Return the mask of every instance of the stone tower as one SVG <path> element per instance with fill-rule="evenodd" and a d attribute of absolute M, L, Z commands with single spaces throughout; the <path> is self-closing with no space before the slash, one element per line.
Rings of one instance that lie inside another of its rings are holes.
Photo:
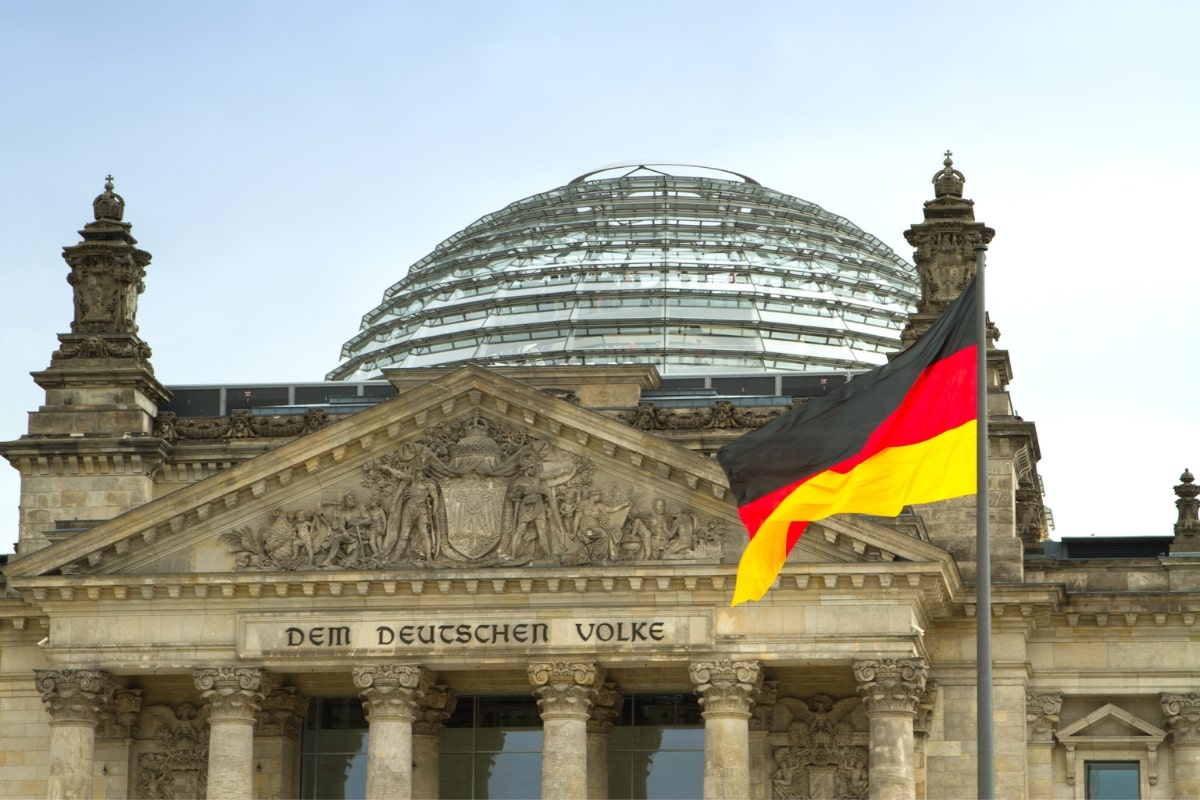
<path fill-rule="evenodd" d="M 93 204 L 94 220 L 83 227 L 79 244 L 64 247 L 63 257 L 71 269 L 66 279 L 73 289 L 74 311 L 69 333 L 58 334 L 60 345 L 46 370 L 32 374 L 37 384 L 45 390 L 45 404 L 29 415 L 28 433 L 16 441 L 0 443 L 0 453 L 21 472 L 22 482 L 18 554 L 26 554 L 150 501 L 154 496 L 153 475 L 163 462 L 168 445 L 151 434 L 159 405 L 169 399 L 169 392 L 154 378 L 149 346 L 138 336 L 137 303 L 151 254 L 136 247 L 130 223 L 123 221 L 125 200 L 114 192 L 111 175 Z"/>

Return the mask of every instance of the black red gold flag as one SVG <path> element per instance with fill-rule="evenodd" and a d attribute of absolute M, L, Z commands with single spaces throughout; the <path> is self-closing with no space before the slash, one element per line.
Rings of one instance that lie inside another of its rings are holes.
<path fill-rule="evenodd" d="M 751 538 L 739 562 L 733 605 L 764 596 L 808 524 L 842 512 L 894 517 L 908 504 L 932 502 L 972 494 L 976 491 L 977 340 L 978 304 L 973 280 L 924 336 L 886 365 L 862 374 L 826 395 L 812 399 L 722 448 L 717 457 L 727 473 L 740 516 Z"/>

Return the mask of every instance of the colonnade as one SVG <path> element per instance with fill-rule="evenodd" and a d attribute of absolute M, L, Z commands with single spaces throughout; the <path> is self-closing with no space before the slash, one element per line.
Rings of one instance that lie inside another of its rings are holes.
<path fill-rule="evenodd" d="M 441 729 L 455 708 L 454 691 L 434 681 L 432 671 L 419 664 L 383 663 L 352 667 L 352 678 L 363 702 L 369 727 L 366 794 L 368 798 L 436 798 L 438 794 L 438 746 Z M 256 786 L 255 777 L 263 772 L 263 738 L 294 738 L 293 747 L 274 747 L 271 771 L 290 768 L 286 752 L 294 753 L 307 701 L 295 688 L 278 686 L 278 677 L 259 667 L 219 666 L 194 669 L 194 683 L 208 709 L 207 798 L 247 800 L 266 787 Z M 543 797 L 607 798 L 607 738 L 623 704 L 620 689 L 595 662 L 563 660 L 528 664 L 528 676 L 544 724 L 541 789 Z M 774 703 L 774 689 L 757 660 L 715 659 L 690 662 L 689 675 L 701 706 L 705 733 L 703 793 L 706 800 L 770 796 L 759 763 L 752 772 L 752 719 L 763 720 L 753 712 L 756 703 Z M 96 730 L 120 696 L 129 697 L 121 680 L 99 669 L 36 670 L 36 682 L 51 720 L 49 797 L 92 798 Z M 853 668 L 870 722 L 870 799 L 907 800 L 914 797 L 913 721 L 927 670 L 921 659 L 882 659 L 854 662 Z M 285 785 L 274 790 L 293 793 L 299 788 Z"/>

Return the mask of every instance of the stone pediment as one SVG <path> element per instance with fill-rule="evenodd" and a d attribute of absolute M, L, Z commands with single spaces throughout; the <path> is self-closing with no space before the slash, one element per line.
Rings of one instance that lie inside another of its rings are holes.
<path fill-rule="evenodd" d="M 1166 736 L 1166 731 L 1112 703 L 1108 703 L 1080 719 L 1062 728 L 1057 734 L 1059 741 L 1065 744 L 1073 744 L 1103 742 L 1118 742 L 1123 743 L 1145 740 L 1157 743 L 1162 741 Z"/>
<path fill-rule="evenodd" d="M 926 563 L 939 562 L 949 565 L 954 563 L 951 554 L 942 548 L 877 522 L 873 518 L 853 515 L 839 515 L 810 525 L 798 541 L 789 558 L 789 562 L 810 563 L 849 563 L 905 561 Z"/>
<path fill-rule="evenodd" d="M 615 564 L 624 562 L 731 563 L 738 558 L 745 539 L 722 472 L 715 461 L 482 368 L 468 366 L 337 424 L 304 436 L 241 465 L 171 493 L 55 545 L 9 562 L 4 572 L 11 578 L 61 574 L 102 575 L 155 575 L 201 573 L 322 573 L 493 566 Z"/>

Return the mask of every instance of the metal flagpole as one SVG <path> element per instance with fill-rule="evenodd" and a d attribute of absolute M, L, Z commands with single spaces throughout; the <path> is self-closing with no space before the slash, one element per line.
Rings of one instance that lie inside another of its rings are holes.
<path fill-rule="evenodd" d="M 978 754 L 977 791 L 978 800 L 995 800 L 995 788 L 993 700 L 990 546 L 988 510 L 988 450 L 987 353 L 985 289 L 985 264 L 986 244 L 977 244 L 974 249 L 976 261 L 976 296 L 978 312 L 977 333 L 977 500 L 976 517 L 977 539 L 976 617 L 977 631 L 977 745 Z"/>

